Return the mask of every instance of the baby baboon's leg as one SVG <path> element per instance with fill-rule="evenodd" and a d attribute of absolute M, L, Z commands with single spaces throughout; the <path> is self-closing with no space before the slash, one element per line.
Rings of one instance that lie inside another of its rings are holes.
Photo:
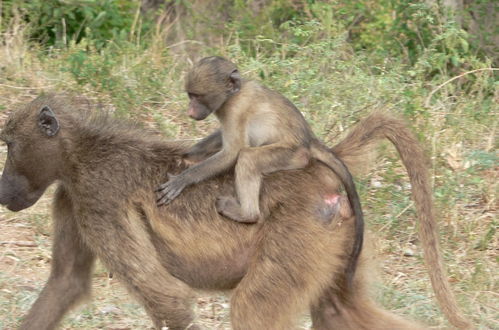
<path fill-rule="evenodd" d="M 59 188 L 54 199 L 54 240 L 52 250 L 52 259 L 51 272 L 48 280 L 38 298 L 21 324 L 20 329 L 27 330 L 54 329 L 65 313 L 69 309 L 90 291 L 91 272 L 94 259 L 93 255 L 81 240 L 73 213 L 71 203 L 63 189 Z"/>
<path fill-rule="evenodd" d="M 220 197 L 217 201 L 217 210 L 222 214 L 238 222 L 251 223 L 257 222 L 260 215 L 259 198 L 262 176 L 262 174 L 267 174 L 281 170 L 288 170 L 302 168 L 308 164 L 309 158 L 309 154 L 307 148 L 293 148 L 276 144 L 259 147 L 244 148 L 240 151 L 235 169 L 235 183 L 238 200 L 231 196 L 226 196 Z"/>

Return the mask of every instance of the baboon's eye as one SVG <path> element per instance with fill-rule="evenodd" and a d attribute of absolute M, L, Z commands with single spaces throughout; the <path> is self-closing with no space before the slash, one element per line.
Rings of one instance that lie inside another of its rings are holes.
<path fill-rule="evenodd" d="M 198 99 L 202 97 L 202 95 L 200 94 L 192 93 L 188 93 L 189 100 L 190 99 Z"/>

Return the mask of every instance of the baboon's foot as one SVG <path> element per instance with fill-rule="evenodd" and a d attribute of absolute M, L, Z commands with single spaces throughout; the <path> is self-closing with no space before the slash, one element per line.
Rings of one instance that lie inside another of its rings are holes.
<path fill-rule="evenodd" d="M 217 198 L 216 204 L 216 208 L 219 213 L 232 220 L 237 222 L 246 223 L 256 223 L 258 220 L 258 216 L 248 216 L 243 214 L 239 201 L 233 196 L 221 196 Z"/>

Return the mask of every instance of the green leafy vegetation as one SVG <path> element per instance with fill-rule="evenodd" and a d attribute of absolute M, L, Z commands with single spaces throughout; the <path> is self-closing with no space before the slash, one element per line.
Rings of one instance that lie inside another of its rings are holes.
<path fill-rule="evenodd" d="M 428 155 L 441 229 L 441 241 L 453 287 L 464 310 L 480 329 L 498 328 L 497 297 L 497 188 L 498 168 L 497 137 L 499 93 L 498 24 L 490 15 L 499 6 L 493 1 L 445 1 L 462 5 L 454 11 L 441 1 L 365 0 L 358 1 L 278 0 L 257 1 L 227 0 L 208 1 L 68 0 L 0 0 L 0 119 L 15 106 L 28 101 L 41 92 L 63 91 L 81 94 L 120 116 L 129 117 L 162 132 L 166 138 L 190 139 L 203 136 L 217 124 L 213 118 L 202 122 L 192 122 L 185 114 L 187 99 L 183 92 L 183 77 L 191 62 L 208 55 L 223 55 L 236 62 L 246 77 L 258 80 L 287 96 L 299 107 L 317 134 L 330 146 L 338 141 L 355 122 L 376 108 L 404 116 L 422 142 Z M 410 197 L 410 184 L 395 151 L 387 144 L 382 146 L 368 174 L 357 178 L 369 228 L 375 234 L 382 281 L 378 297 L 387 308 L 436 327 L 448 326 L 434 302 L 416 233 L 417 220 Z M 14 286 L 19 282 L 41 289 L 45 276 L 26 284 L 21 277 L 14 281 L 9 276 L 18 272 L 23 277 L 33 269 L 48 269 L 50 251 L 49 224 L 47 204 L 42 204 L 35 214 L 24 213 L 4 226 L 19 224 L 29 227 L 40 246 L 31 254 L 0 246 L 0 328 L 12 328 L 37 295 Z M 137 305 L 128 301 L 121 306 L 123 314 L 98 314 L 102 304 L 119 304 L 125 293 L 114 294 L 103 278 L 97 278 L 99 291 L 106 292 L 107 296 L 73 313 L 65 323 L 65 328 L 97 328 L 116 322 L 136 328 L 145 328 L 149 323 L 143 312 L 134 312 L 133 321 L 123 316 L 137 309 Z M 4 211 L 0 217 L 13 219 L 13 215 Z M 219 321 L 225 326 L 229 320 L 224 316 Z M 42 267 L 37 260 L 46 260 Z"/>

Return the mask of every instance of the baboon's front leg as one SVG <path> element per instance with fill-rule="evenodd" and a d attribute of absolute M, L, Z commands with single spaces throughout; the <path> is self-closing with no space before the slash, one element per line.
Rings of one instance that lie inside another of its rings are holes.
<path fill-rule="evenodd" d="M 52 251 L 52 264 L 50 276 L 38 298 L 21 324 L 20 329 L 27 330 L 37 330 L 54 329 L 64 315 L 77 301 L 88 293 L 90 288 L 91 271 L 94 259 L 93 255 L 81 240 L 77 230 L 75 220 L 73 216 L 71 204 L 64 190 L 60 187 L 56 194 L 54 205 L 54 241 Z"/>

